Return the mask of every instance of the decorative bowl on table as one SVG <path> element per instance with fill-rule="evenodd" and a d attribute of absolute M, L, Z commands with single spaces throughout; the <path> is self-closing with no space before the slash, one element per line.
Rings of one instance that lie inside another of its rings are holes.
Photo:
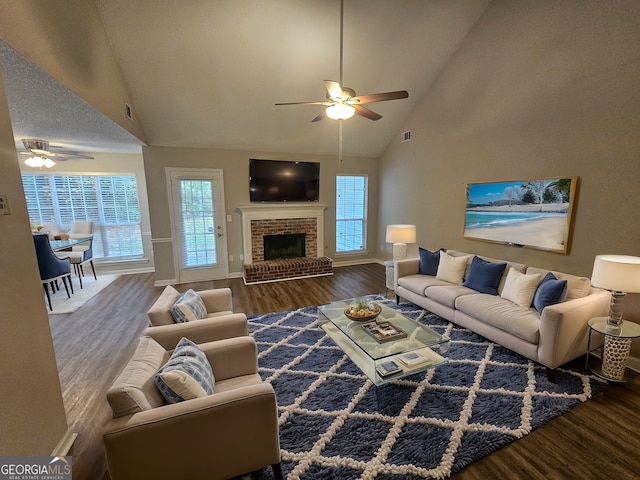
<path fill-rule="evenodd" d="M 358 302 L 347 307 L 344 311 L 346 317 L 353 321 L 364 322 L 372 321 L 378 317 L 382 311 L 381 307 L 376 303 Z"/>

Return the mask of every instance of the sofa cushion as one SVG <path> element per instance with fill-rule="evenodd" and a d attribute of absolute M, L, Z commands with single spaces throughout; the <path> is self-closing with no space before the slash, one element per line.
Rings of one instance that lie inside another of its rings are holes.
<path fill-rule="evenodd" d="M 565 300 L 567 293 L 567 280 L 558 280 L 552 272 L 548 272 L 540 283 L 535 293 L 533 300 L 533 305 L 539 313 L 547 306 L 559 303 Z"/>
<path fill-rule="evenodd" d="M 541 279 L 541 274 L 531 274 L 527 275 L 520 272 L 515 269 L 510 268 L 508 272 L 505 284 L 501 293 L 501 297 L 511 301 L 517 305 L 524 308 L 529 308 L 532 304 L 533 298 Z"/>
<path fill-rule="evenodd" d="M 425 291 L 425 296 L 430 299 L 450 308 L 455 308 L 455 302 L 458 297 L 464 295 L 477 294 L 477 291 L 461 285 L 453 285 L 449 284 L 447 285 L 436 285 L 427 287 Z"/>
<path fill-rule="evenodd" d="M 426 249 L 419 247 L 419 273 L 425 275 L 429 275 L 436 276 L 438 267 L 440 255 L 439 254 L 440 251 L 432 252 Z"/>
<path fill-rule="evenodd" d="M 566 300 L 570 300 L 578 298 L 583 298 L 591 293 L 591 283 L 589 278 L 585 277 L 581 277 L 565 273 L 533 267 L 529 267 L 526 273 L 540 273 L 544 277 L 549 271 L 559 280 L 567 280 L 567 285 Z"/>
<path fill-rule="evenodd" d="M 509 268 L 514 268 L 519 271 L 523 273 L 527 272 L 527 266 L 523 264 L 518 263 L 494 258 L 481 255 L 478 255 L 479 258 L 488 262 L 497 263 L 506 263 L 507 265 L 504 273 L 498 287 L 498 292 L 500 293 L 504 285 Z M 463 256 L 472 257 L 475 255 L 467 253 L 454 250 L 447 250 L 447 252 L 453 256 Z M 469 261 L 467 268 L 465 272 L 464 278 L 468 278 L 469 271 L 471 264 Z"/>
<path fill-rule="evenodd" d="M 475 255 L 472 260 L 468 275 L 463 285 L 479 292 L 494 295 L 498 295 L 498 286 L 506 267 L 506 263 L 495 263 L 486 261 Z"/>
<path fill-rule="evenodd" d="M 154 378 L 156 385 L 164 398 L 170 403 L 177 403 L 192 398 L 205 395 L 213 394 L 215 381 L 211 366 L 205 354 L 198 345 L 183 337 L 178 344 L 166 364 L 159 369 Z M 178 376 L 170 376 L 170 383 L 165 382 L 164 374 L 171 371 L 178 371 Z M 194 387 L 194 382 L 198 384 L 200 388 Z M 179 386 L 176 390 L 171 387 Z M 186 376 L 191 377 L 187 380 Z"/>
<path fill-rule="evenodd" d="M 168 359 L 169 353 L 150 337 L 142 336 L 132 357 L 107 392 L 107 399 L 113 412 L 114 418 L 152 409 L 165 404 L 164 400 L 154 382 L 154 374 Z"/>
<path fill-rule="evenodd" d="M 461 285 L 463 282 L 464 275 L 467 265 L 468 256 L 453 257 L 444 251 L 440 251 L 440 258 L 436 278 L 455 284 Z"/>
<path fill-rule="evenodd" d="M 206 317 L 207 311 L 203 301 L 199 295 L 194 290 L 189 289 L 180 296 L 171 308 L 171 313 L 176 323 L 181 323 L 198 320 Z"/>
<path fill-rule="evenodd" d="M 525 309 L 499 296 L 476 293 L 472 295 L 462 295 L 457 298 L 455 304 L 456 309 L 476 319 L 515 336 L 529 343 L 537 345 L 539 341 L 540 316 L 536 310 L 532 308 Z"/>
<path fill-rule="evenodd" d="M 398 285 L 416 294 L 424 296 L 426 288 L 436 285 L 445 286 L 449 286 L 453 285 L 450 283 L 432 276 L 417 274 L 403 276 L 398 279 Z"/>

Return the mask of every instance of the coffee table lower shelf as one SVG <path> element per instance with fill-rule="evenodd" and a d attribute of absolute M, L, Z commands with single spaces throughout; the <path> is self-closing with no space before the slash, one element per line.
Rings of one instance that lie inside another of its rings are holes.
<path fill-rule="evenodd" d="M 403 363 L 399 358 L 409 352 L 400 353 L 383 357 L 375 360 L 366 353 L 334 324 L 329 321 L 320 325 L 328 335 L 345 353 L 372 382 L 377 387 L 384 385 L 393 380 L 401 378 L 446 364 L 448 360 L 436 351 L 442 347 L 447 348 L 447 344 L 439 344 L 432 347 L 423 347 L 411 351 L 416 353 L 424 357 L 425 361 L 410 366 Z M 402 369 L 397 373 L 386 376 L 382 376 L 377 369 L 380 365 L 390 361 L 394 362 Z"/>

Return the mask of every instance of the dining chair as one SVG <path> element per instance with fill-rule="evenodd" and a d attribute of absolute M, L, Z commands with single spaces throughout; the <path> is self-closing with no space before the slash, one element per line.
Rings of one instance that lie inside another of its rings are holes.
<path fill-rule="evenodd" d="M 36 234 L 33 237 L 41 280 L 50 311 L 53 311 L 49 289 L 49 284 L 54 285 L 57 280 L 61 279 L 65 287 L 69 299 L 70 295 L 69 288 L 73 294 L 73 287 L 71 277 L 71 272 L 70 261 L 68 258 L 62 259 L 55 255 L 50 245 L 48 235 Z"/>
<path fill-rule="evenodd" d="M 68 237 L 71 239 L 90 238 L 89 241 L 79 245 L 74 245 L 70 251 L 60 251 L 55 253 L 60 258 L 68 258 L 73 266 L 80 283 L 80 287 L 83 288 L 82 278 L 84 275 L 83 264 L 90 263 L 95 280 L 97 280 L 93 259 L 92 247 L 94 231 L 94 221 L 74 221 Z"/>

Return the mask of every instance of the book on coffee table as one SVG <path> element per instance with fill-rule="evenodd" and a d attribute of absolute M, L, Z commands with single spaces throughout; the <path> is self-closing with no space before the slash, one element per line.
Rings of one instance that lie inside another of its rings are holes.
<path fill-rule="evenodd" d="M 409 367 L 415 366 L 429 361 L 430 359 L 415 351 L 399 355 L 397 358 L 401 363 Z"/>
<path fill-rule="evenodd" d="M 385 377 L 398 373 L 402 372 L 402 368 L 397 364 L 394 361 L 390 360 L 377 365 L 376 369 L 380 376 Z"/>
<path fill-rule="evenodd" d="M 385 321 L 381 322 L 374 322 L 362 325 L 362 328 L 378 342 L 383 343 L 407 337 L 407 333 L 392 324 L 391 322 Z"/>

